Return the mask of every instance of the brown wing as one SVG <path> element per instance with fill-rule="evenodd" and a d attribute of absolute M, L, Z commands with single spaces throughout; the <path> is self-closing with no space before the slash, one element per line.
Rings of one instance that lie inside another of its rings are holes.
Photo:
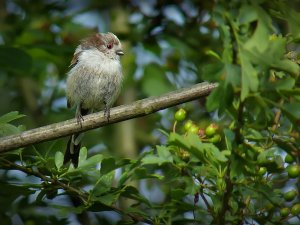
<path fill-rule="evenodd" d="M 71 62 L 70 66 L 68 67 L 72 68 L 78 63 L 78 59 L 81 52 L 78 52 L 74 54 L 72 59 Z"/>

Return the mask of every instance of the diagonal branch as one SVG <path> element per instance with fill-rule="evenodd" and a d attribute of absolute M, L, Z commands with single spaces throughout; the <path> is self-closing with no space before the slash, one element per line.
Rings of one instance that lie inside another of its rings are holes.
<path fill-rule="evenodd" d="M 80 131 L 80 132 L 89 130 L 126 120 L 151 114 L 161 110 L 206 96 L 218 85 L 216 84 L 210 84 L 206 82 L 203 82 L 188 88 L 184 88 L 156 97 L 152 97 L 137 101 L 127 105 L 122 105 L 111 109 L 109 122 L 107 122 L 103 112 L 96 113 L 85 116 L 82 123 L 82 127 L 78 124 L 76 119 L 72 119 L 57 123 L 41 127 L 23 132 L 17 135 L 8 136 L 0 139 L 0 153 L 7 152 L 7 151 L 37 143 L 55 139 L 67 136 Z"/>

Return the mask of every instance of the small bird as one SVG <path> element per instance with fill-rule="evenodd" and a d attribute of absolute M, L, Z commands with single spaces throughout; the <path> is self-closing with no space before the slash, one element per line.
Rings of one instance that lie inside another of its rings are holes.
<path fill-rule="evenodd" d="M 68 73 L 66 88 L 67 103 L 68 107 L 76 107 L 75 117 L 77 118 L 77 122 L 81 125 L 84 115 L 97 111 L 104 110 L 104 115 L 109 122 L 110 112 L 110 108 L 114 103 L 120 92 L 123 77 L 122 73 L 122 69 L 120 61 L 120 56 L 124 55 L 122 46 L 117 36 L 109 32 L 107 33 L 96 33 L 82 40 L 76 49 L 70 66 L 70 70 Z M 80 152 L 82 133 L 76 133 L 71 136 L 68 142 L 66 151 L 64 157 L 64 164 L 71 162 L 75 168 L 78 166 L 79 150 Z"/>

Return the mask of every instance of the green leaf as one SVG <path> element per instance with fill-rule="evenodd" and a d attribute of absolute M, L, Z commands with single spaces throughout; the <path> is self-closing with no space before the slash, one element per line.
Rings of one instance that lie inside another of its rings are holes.
<path fill-rule="evenodd" d="M 149 164 L 158 164 L 159 166 L 163 164 L 164 163 L 169 163 L 173 162 L 173 160 L 172 156 L 167 147 L 163 146 L 157 146 L 157 148 L 158 156 L 153 155 L 149 155 L 145 156 L 142 160 L 142 164 L 144 165 Z"/>
<path fill-rule="evenodd" d="M 29 54 L 28 54 L 24 51 L 18 48 L 12 47 L 1 46 L 0 49 L 0 68 L 9 71 L 17 72 L 17 73 L 25 75 L 31 70 L 32 63 L 32 59 Z"/>
<path fill-rule="evenodd" d="M 195 151 L 200 152 L 196 155 L 200 156 L 201 153 L 201 157 L 199 157 L 199 159 L 203 158 L 207 162 L 226 162 L 227 160 L 227 159 L 215 145 L 211 143 L 203 143 L 200 141 L 198 136 L 193 134 L 191 134 L 186 137 L 190 140 L 192 139 L 192 145 L 190 151 L 194 154 L 197 152 Z"/>
<path fill-rule="evenodd" d="M 24 117 L 26 115 L 21 114 L 20 115 L 18 111 L 13 111 L 11 112 L 10 112 L 1 116 L 0 119 L 0 124 L 3 124 L 8 123 L 14 120 Z"/>
<path fill-rule="evenodd" d="M 0 137 L 2 137 L 15 134 L 19 134 L 21 132 L 19 128 L 13 125 L 9 124 L 0 124 Z"/>
<path fill-rule="evenodd" d="M 189 143 L 187 139 L 183 136 L 176 133 L 174 133 L 172 132 L 169 137 L 168 142 L 168 144 L 173 145 L 178 145 L 176 146 L 180 147 L 184 149 L 187 149 L 191 147 L 191 143 Z"/>
<path fill-rule="evenodd" d="M 262 17 L 258 20 L 257 25 L 257 26 L 254 33 L 250 39 L 243 45 L 243 49 L 247 50 L 251 52 L 257 52 L 261 53 L 265 52 L 269 45 L 270 25 L 271 23 L 270 18 L 263 13 L 262 13 L 266 19 L 265 21 Z"/>
<path fill-rule="evenodd" d="M 173 199 L 180 200 L 184 198 L 187 194 L 184 190 L 176 188 L 173 189 L 172 187 L 171 192 L 171 198 Z"/>
<path fill-rule="evenodd" d="M 271 172 L 277 172 L 283 170 L 283 160 L 281 156 L 277 154 L 276 153 L 277 149 L 273 148 L 264 151 L 259 154 L 257 158 L 257 161 L 259 165 L 267 167 L 268 171 Z"/>
<path fill-rule="evenodd" d="M 202 71 L 202 79 L 206 80 L 207 81 L 218 81 L 220 80 L 223 73 L 224 68 L 224 64 L 220 62 L 218 63 L 208 64 L 203 66 Z"/>
<path fill-rule="evenodd" d="M 214 51 L 210 49 L 206 51 L 205 50 L 205 54 L 209 56 L 211 56 L 219 60 L 220 62 L 221 60 L 221 58 L 219 54 Z"/>
<path fill-rule="evenodd" d="M 173 161 L 172 154 L 170 152 L 169 148 L 168 148 L 165 146 L 156 146 L 157 151 L 158 155 L 161 159 L 163 159 L 167 162 L 171 162 Z"/>
<path fill-rule="evenodd" d="M 120 191 L 118 192 L 111 193 L 104 195 L 102 195 L 97 198 L 93 198 L 93 200 L 97 200 L 104 204 L 109 206 L 116 202 L 118 200 L 121 193 Z"/>
<path fill-rule="evenodd" d="M 226 162 L 227 158 L 222 154 L 216 146 L 210 143 L 202 143 L 199 138 L 196 134 L 188 134 L 187 136 L 183 136 L 179 135 L 176 133 L 171 133 L 170 136 L 168 143 L 180 147 L 189 152 L 199 159 L 201 162 L 206 163 L 217 162 L 215 163 L 222 162 Z"/>
<path fill-rule="evenodd" d="M 286 115 L 293 121 L 297 121 L 300 120 L 300 103 L 298 102 L 295 102 L 291 103 L 287 103 L 283 104 L 281 108 Z"/>
<path fill-rule="evenodd" d="M 150 207 L 151 205 L 149 201 L 139 193 L 138 189 L 132 186 L 124 186 L 126 187 L 122 188 L 122 194 L 121 192 L 122 197 L 124 197 L 135 200 L 139 202 L 143 202 L 144 203 Z M 128 212 L 127 209 L 126 211 Z"/>
<path fill-rule="evenodd" d="M 2 183 L 1 181 L 0 195 L 0 199 L 2 206 L 10 206 L 16 199 L 20 197 L 20 194 L 25 197 L 35 193 L 36 191 L 29 187 L 26 187 L 26 185 L 16 185 L 5 183 L 5 181 L 3 181 Z M 37 186 L 36 188 L 38 188 Z"/>
<path fill-rule="evenodd" d="M 14 120 L 24 117 L 26 115 L 21 114 L 20 115 L 18 111 L 14 111 L 10 112 L 1 116 L 0 119 L 0 137 L 11 135 L 13 134 L 17 134 L 21 132 L 25 129 L 23 125 L 18 126 L 18 127 L 8 123 Z"/>
<path fill-rule="evenodd" d="M 79 163 L 78 167 L 80 167 L 83 162 L 87 159 L 87 148 L 86 147 L 82 147 L 80 150 L 79 155 Z"/>
<path fill-rule="evenodd" d="M 99 200 L 98 197 L 104 193 L 109 191 L 113 185 L 113 183 L 115 175 L 115 171 L 114 170 L 110 172 L 100 176 L 100 178 L 98 179 L 91 192 L 91 195 L 94 200 Z M 95 198 L 97 199 L 94 199 Z"/>
<path fill-rule="evenodd" d="M 295 39 L 299 40 L 300 38 L 300 31 L 299 27 L 300 21 L 300 14 L 297 10 L 297 7 L 294 8 L 293 9 L 289 3 L 288 5 L 286 1 L 276 1 L 276 7 L 280 10 L 276 11 L 272 11 L 273 14 L 277 16 L 276 17 L 286 21 L 287 25 L 289 28 L 289 32 L 291 32 Z"/>
<path fill-rule="evenodd" d="M 224 129 L 224 133 L 226 145 L 226 149 L 230 151 L 232 151 L 232 144 L 234 143 L 235 135 L 233 131 L 232 133 L 232 131 L 228 129 Z"/>
<path fill-rule="evenodd" d="M 210 112 L 215 110 L 218 109 L 218 112 L 221 113 L 230 106 L 231 106 L 233 101 L 234 95 L 233 86 L 228 84 L 228 85 L 223 82 L 222 82 L 218 85 L 217 89 L 216 87 L 207 98 L 206 105 L 207 111 L 209 111 Z"/>
<path fill-rule="evenodd" d="M 62 152 L 58 151 L 55 153 L 55 164 L 57 169 L 59 170 L 63 165 L 64 156 Z"/>
<path fill-rule="evenodd" d="M 272 85 L 277 91 L 285 90 L 289 90 L 293 89 L 294 85 L 295 87 L 295 82 L 296 82 L 294 78 L 290 77 L 287 77 L 284 79 L 277 80 L 274 84 L 273 82 Z"/>
<path fill-rule="evenodd" d="M 234 87 L 240 87 L 241 85 L 241 78 L 240 73 L 241 75 L 241 70 L 240 66 L 239 66 L 232 64 L 226 64 L 225 67 L 225 78 L 226 90 L 232 85 Z M 225 94 L 229 91 L 227 91 L 223 94 Z"/>
<path fill-rule="evenodd" d="M 223 23 L 220 27 L 220 33 L 223 39 L 223 44 L 224 50 L 222 56 L 223 62 L 226 63 L 231 64 L 233 61 L 233 49 L 231 37 L 230 27 L 227 25 L 223 25 Z"/>
<path fill-rule="evenodd" d="M 104 158 L 101 163 L 101 167 L 100 172 L 102 175 L 106 174 L 117 168 L 118 168 L 118 167 L 114 158 L 110 157 L 112 158 Z"/>
<path fill-rule="evenodd" d="M 258 15 L 255 7 L 251 5 L 245 4 L 243 4 L 239 12 L 238 20 L 239 24 L 248 24 L 252 22 L 257 20 L 258 19 Z"/>
<path fill-rule="evenodd" d="M 153 178 L 158 179 L 160 180 L 164 178 L 165 177 L 159 174 L 154 174 L 150 173 L 144 168 L 136 168 L 134 172 L 134 179 L 140 179 Z M 157 163 L 148 163 L 151 164 L 159 164 Z"/>
<path fill-rule="evenodd" d="M 244 101 L 248 96 L 251 91 L 254 92 L 256 92 L 258 88 L 259 83 L 257 75 L 257 71 L 253 66 L 245 55 L 241 51 L 240 60 L 241 60 L 242 74 L 241 100 Z"/>
<path fill-rule="evenodd" d="M 288 59 L 284 59 L 282 60 L 281 60 L 272 64 L 271 66 L 276 69 L 285 71 L 289 73 L 295 77 L 297 77 L 299 74 L 300 67 L 299 66 L 297 63 L 292 61 Z"/>
<path fill-rule="evenodd" d="M 218 85 L 218 87 L 213 90 L 207 98 L 206 101 L 206 108 L 208 112 L 211 112 L 219 108 L 220 108 L 220 104 L 221 104 L 220 100 L 224 95 L 224 83 L 222 83 Z"/>
<path fill-rule="evenodd" d="M 260 141 L 265 140 L 265 139 L 260 132 L 254 129 L 250 128 L 248 128 L 245 137 L 250 140 L 252 141 L 256 140 L 254 141 Z"/>
<path fill-rule="evenodd" d="M 130 164 L 134 163 L 135 161 L 133 160 L 124 158 L 124 159 L 117 161 L 114 158 L 110 157 L 111 158 L 106 158 L 102 160 L 101 165 L 100 173 L 103 174 L 105 174 L 111 171 L 124 166 Z"/>
<path fill-rule="evenodd" d="M 90 167 L 94 167 L 99 163 L 102 161 L 103 157 L 103 155 L 101 154 L 97 154 L 90 157 L 83 161 L 81 161 L 78 167 L 79 169 L 83 169 L 83 170 L 88 168 Z"/>

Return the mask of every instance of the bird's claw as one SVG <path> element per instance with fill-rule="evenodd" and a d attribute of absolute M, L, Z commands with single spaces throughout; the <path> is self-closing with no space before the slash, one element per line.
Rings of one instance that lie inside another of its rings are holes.
<path fill-rule="evenodd" d="M 105 119 L 106 117 L 107 122 L 109 122 L 110 116 L 110 109 L 106 104 L 105 106 L 104 113 Z"/>
<path fill-rule="evenodd" d="M 76 115 L 77 120 L 77 124 L 81 124 L 80 125 L 82 129 L 82 123 L 84 120 L 83 116 L 81 114 L 77 114 L 79 115 Z"/>

